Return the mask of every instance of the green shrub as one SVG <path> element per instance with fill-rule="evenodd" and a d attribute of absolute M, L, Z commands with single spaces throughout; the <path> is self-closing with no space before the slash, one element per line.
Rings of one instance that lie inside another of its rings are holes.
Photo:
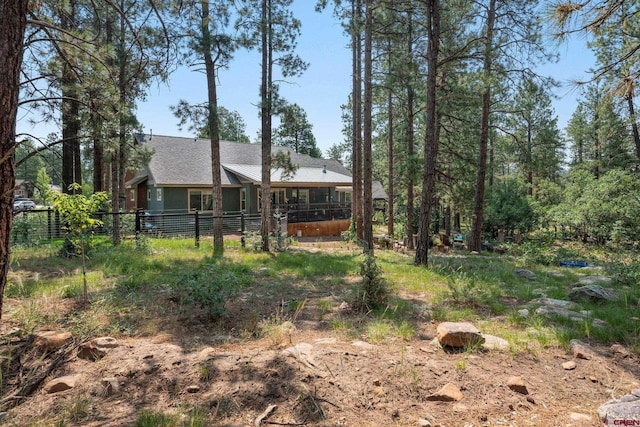
<path fill-rule="evenodd" d="M 198 307 L 205 312 L 210 319 L 214 320 L 224 315 L 226 302 L 231 298 L 243 287 L 252 283 L 253 279 L 248 269 L 242 265 L 209 260 L 197 270 L 189 273 L 177 280 L 174 291 L 178 294 L 178 299 L 184 308 Z"/>
<path fill-rule="evenodd" d="M 12 244 L 21 244 L 29 246 L 35 245 L 39 243 L 37 237 L 37 219 L 35 215 L 30 215 L 26 212 L 14 218 L 11 236 Z"/>
<path fill-rule="evenodd" d="M 502 294 L 498 287 L 489 285 L 485 283 L 481 283 L 478 279 L 463 272 L 457 272 L 448 277 L 447 282 L 447 299 L 459 306 L 468 307 L 492 307 Z"/>
<path fill-rule="evenodd" d="M 640 281 L 640 266 L 635 262 L 613 261 L 606 265 L 606 271 L 612 278 L 616 282 L 621 285 L 628 286 L 636 286 Z"/>
<path fill-rule="evenodd" d="M 362 281 L 354 287 L 354 293 L 352 305 L 358 311 L 366 312 L 387 305 L 391 293 L 391 289 L 390 285 L 382 275 L 382 269 L 377 265 L 375 256 L 371 254 L 366 254 L 360 266 L 360 273 L 362 277 Z"/>

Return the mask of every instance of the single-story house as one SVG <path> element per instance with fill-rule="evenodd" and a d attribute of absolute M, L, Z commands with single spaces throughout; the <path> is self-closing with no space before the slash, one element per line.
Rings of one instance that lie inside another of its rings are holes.
<path fill-rule="evenodd" d="M 155 213 L 177 213 L 195 211 L 211 211 L 213 207 L 211 167 L 211 148 L 209 139 L 204 139 L 140 134 L 136 136 L 138 144 L 142 144 L 152 152 L 150 162 L 126 183 L 128 209 L 142 209 Z M 289 223 L 342 219 L 350 218 L 351 186 L 352 178 L 350 172 L 337 161 L 312 157 L 294 152 L 290 148 L 274 146 L 271 153 L 281 151 L 290 152 L 292 163 L 299 167 L 292 177 L 283 177 L 280 169 L 272 169 L 271 180 L 271 198 L 272 208 L 288 214 Z M 253 214 L 260 212 L 262 203 L 260 194 L 261 178 L 261 145 L 222 141 L 220 145 L 223 209 L 227 213 L 242 212 Z"/>

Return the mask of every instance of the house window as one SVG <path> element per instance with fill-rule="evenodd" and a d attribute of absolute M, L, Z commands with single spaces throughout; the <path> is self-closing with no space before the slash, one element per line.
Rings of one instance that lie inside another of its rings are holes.
<path fill-rule="evenodd" d="M 307 189 L 302 189 L 304 190 L 297 189 L 292 192 L 293 197 L 292 202 L 293 203 L 297 205 L 302 207 L 306 207 L 308 206 L 309 194 L 309 190 Z"/>
<path fill-rule="evenodd" d="M 131 189 L 129 193 L 130 193 L 130 200 L 131 202 L 135 202 L 135 190 Z"/>
<path fill-rule="evenodd" d="M 240 211 L 245 212 L 246 210 L 246 188 L 245 190 L 244 188 L 240 190 Z"/>
<path fill-rule="evenodd" d="M 287 203 L 285 189 L 274 189 L 272 190 L 271 191 L 271 197 L 272 205 L 276 206 Z"/>
<path fill-rule="evenodd" d="M 147 201 L 151 201 L 151 191 L 149 188 L 147 191 Z"/>
<path fill-rule="evenodd" d="M 162 189 L 160 188 L 158 189 L 156 189 L 156 200 L 158 201 L 162 201 Z"/>
<path fill-rule="evenodd" d="M 272 207 L 277 207 L 282 204 L 286 204 L 287 202 L 286 197 L 286 193 L 285 189 L 271 189 L 271 197 Z M 261 211 L 262 209 L 262 201 L 261 190 L 258 190 L 258 210 Z"/>
<path fill-rule="evenodd" d="M 351 192 L 341 191 L 338 192 L 339 200 L 340 202 L 349 203 L 351 202 Z"/>
<path fill-rule="evenodd" d="M 205 192 L 198 190 L 189 190 L 189 204 L 188 209 L 191 211 L 195 210 L 200 211 L 213 211 L 213 199 L 212 192 Z"/>

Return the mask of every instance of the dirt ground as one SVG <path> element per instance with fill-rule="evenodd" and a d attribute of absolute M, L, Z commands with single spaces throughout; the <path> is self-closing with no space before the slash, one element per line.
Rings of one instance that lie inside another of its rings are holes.
<path fill-rule="evenodd" d="M 64 351 L 67 356 L 41 384 L 62 376 L 75 376 L 75 387 L 65 391 L 47 394 L 41 386 L 26 398 L 14 397 L 15 402 L 1 401 L 7 409 L 0 424 L 21 426 L 54 424 L 34 424 L 34 420 L 58 420 L 64 415 L 67 425 L 90 426 L 132 426 L 143 411 L 182 413 L 193 407 L 204 408 L 213 426 L 287 425 L 336 426 L 602 426 L 597 417 L 597 408 L 606 401 L 640 387 L 639 356 L 628 349 L 591 344 L 591 359 L 578 359 L 562 348 L 538 348 L 533 342 L 528 349 L 453 351 L 443 349 L 434 342 L 437 323 L 416 318 L 417 331 L 411 342 L 398 339 L 374 342 L 366 336 L 352 336 L 335 328 L 335 320 L 358 316 L 343 308 L 339 297 L 323 294 L 306 294 L 304 307 L 285 319 L 283 302 L 288 296 L 269 299 L 263 294 L 247 292 L 229 306 L 227 322 L 216 329 L 198 321 L 180 322 L 178 317 L 164 319 L 160 334 L 118 339 L 117 347 L 109 349 L 104 357 L 95 361 L 78 358 L 76 342 L 47 357 L 51 358 Z M 263 313 L 279 313 L 283 316 L 272 321 L 274 329 L 259 340 L 245 335 L 257 326 Z M 432 401 L 429 397 L 449 382 L 458 387 L 464 396 L 457 402 Z M 521 376 L 529 394 L 514 392 L 506 385 L 511 376 Z M 25 368 L 40 358 L 41 354 L 28 350 L 20 361 Z M 561 365 L 569 360 L 575 362 L 576 368 L 568 371 Z M 11 341 L 6 324 L 3 333 L 6 346 Z M 331 308 L 320 301 L 332 301 Z"/>

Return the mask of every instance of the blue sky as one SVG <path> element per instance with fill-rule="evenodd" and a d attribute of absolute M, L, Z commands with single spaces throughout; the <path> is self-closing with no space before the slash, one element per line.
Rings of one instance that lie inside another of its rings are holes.
<path fill-rule="evenodd" d="M 349 41 L 330 9 L 318 14 L 314 9 L 315 0 L 295 0 L 293 12 L 302 22 L 302 34 L 299 40 L 297 53 L 311 65 L 303 75 L 281 84 L 281 93 L 288 102 L 299 104 L 306 112 L 319 146 L 323 153 L 333 144 L 343 141 L 340 106 L 346 102 L 351 87 L 351 55 L 348 45 Z M 145 102 L 139 103 L 137 114 L 145 132 L 149 133 L 190 137 L 194 135 L 186 130 L 180 131 L 177 127 L 177 120 L 168 108 L 184 99 L 194 104 L 206 101 L 206 83 L 204 74 L 182 67 L 172 75 L 168 84 L 153 85 Z M 260 78 L 260 57 L 258 52 L 239 51 L 236 55 L 229 68 L 221 72 L 218 87 L 219 105 L 239 112 L 247 124 L 247 133 L 253 142 L 260 127 L 257 104 Z M 561 44 L 556 48 L 561 58 L 559 63 L 545 65 L 539 69 L 541 73 L 554 76 L 563 85 L 553 91 L 559 97 L 553 103 L 559 119 L 559 126 L 563 130 L 576 106 L 576 98 L 580 93 L 570 81 L 585 79 L 586 71 L 593 65 L 593 56 L 587 49 L 585 40 L 575 36 L 567 42 Z M 43 137 L 53 129 L 40 126 L 34 129 L 27 127 L 26 120 L 18 123 L 18 131 L 30 132 Z"/>
<path fill-rule="evenodd" d="M 294 5 L 294 15 L 302 21 L 302 34 L 298 40 L 298 55 L 311 65 L 301 77 L 292 78 L 280 85 L 280 93 L 290 103 L 297 103 L 305 110 L 320 148 L 324 153 L 330 146 L 343 140 L 341 132 L 342 126 L 340 106 L 346 103 L 351 85 L 351 55 L 348 45 L 349 41 L 329 9 L 322 13 L 314 12 L 314 0 L 295 0 Z M 186 130 L 180 132 L 177 128 L 177 121 L 169 110 L 169 106 L 177 104 L 179 99 L 184 99 L 192 103 L 206 102 L 206 83 L 204 74 L 186 69 L 181 69 L 171 77 L 170 86 L 153 86 L 148 101 L 139 105 L 137 115 L 147 133 L 151 128 L 154 134 L 194 136 Z M 247 134 L 253 142 L 261 125 L 258 112 L 260 73 L 260 52 L 239 51 L 227 70 L 220 72 L 218 91 L 218 104 L 228 109 L 238 111 L 247 124 Z"/>

